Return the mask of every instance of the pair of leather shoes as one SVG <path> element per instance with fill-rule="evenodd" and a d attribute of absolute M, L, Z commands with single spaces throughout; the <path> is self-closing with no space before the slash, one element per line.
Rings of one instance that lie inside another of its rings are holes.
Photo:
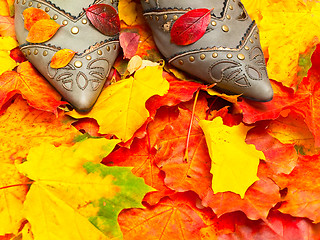
<path fill-rule="evenodd" d="M 141 0 L 146 20 L 151 27 L 156 45 L 169 63 L 182 70 L 195 76 L 203 82 L 210 84 L 216 83 L 216 87 L 226 93 L 241 94 L 247 98 L 258 101 L 268 101 L 272 99 L 273 93 L 267 73 L 263 53 L 261 49 L 257 25 L 250 18 L 240 0 L 199 0 L 195 1 L 181 0 Z M 83 9 L 95 4 L 109 4 L 117 10 L 118 1 L 112 0 L 80 0 L 76 1 L 54 0 L 15 0 L 15 21 L 16 33 L 21 49 L 29 60 L 38 70 L 57 90 L 65 99 L 79 111 L 84 112 L 88 111 L 92 108 L 100 93 L 111 68 L 120 50 L 118 37 L 108 37 L 96 29 L 89 21 Z M 200 8 L 212 9 L 210 22 L 205 33 L 200 39 L 193 43 L 185 46 L 177 45 L 171 41 L 170 32 L 175 21 L 189 11 Z M 63 26 L 49 41 L 39 44 L 32 44 L 26 41 L 28 32 L 24 27 L 23 11 L 31 7 L 38 8 L 48 13 L 53 20 Z M 67 66 L 59 69 L 54 69 L 49 66 L 53 55 L 61 49 L 71 49 L 78 52 Z"/>

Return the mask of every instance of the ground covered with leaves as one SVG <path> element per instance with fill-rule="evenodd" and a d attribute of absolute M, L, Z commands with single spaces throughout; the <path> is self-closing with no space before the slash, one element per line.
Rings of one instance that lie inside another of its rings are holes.
<path fill-rule="evenodd" d="M 162 57 L 155 46 L 150 31 L 143 18 L 140 2 L 133 0 L 119 0 L 119 15 L 121 22 L 120 40 L 124 52 L 118 58 L 110 75 L 107 84 L 93 110 L 85 115 L 70 110 L 60 96 L 23 56 L 15 39 L 12 0 L 0 0 L 0 169 L 0 240 L 36 239 L 167 239 L 218 240 L 231 239 L 286 239 L 291 240 L 320 239 L 320 99 L 320 3 L 315 0 L 242 0 L 251 17 L 258 23 L 269 75 L 275 93 L 272 102 L 260 103 L 218 93 L 204 85 L 189 80 L 193 79 L 169 65 L 163 65 Z"/>

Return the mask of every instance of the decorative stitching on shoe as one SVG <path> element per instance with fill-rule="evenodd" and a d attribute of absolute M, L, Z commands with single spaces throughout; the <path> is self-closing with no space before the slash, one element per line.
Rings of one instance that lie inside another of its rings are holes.
<path fill-rule="evenodd" d="M 99 61 L 105 61 L 109 62 L 108 61 L 106 58 L 97 58 L 88 63 L 87 68 L 87 69 L 94 70 L 98 70 L 103 71 L 104 69 L 103 67 L 99 67 L 93 66 L 92 65 Z"/>
<path fill-rule="evenodd" d="M 239 48 L 244 45 L 244 42 L 246 42 L 248 38 L 254 30 L 256 27 L 257 29 L 257 26 L 255 21 L 254 19 L 246 31 L 244 35 L 240 41 L 239 45 L 235 48 Z"/>
<path fill-rule="evenodd" d="M 248 65 L 246 65 L 245 68 L 246 68 L 246 72 L 251 79 L 256 80 L 262 80 L 262 76 L 261 72 L 256 69 L 255 67 Z M 250 69 L 254 71 L 257 75 L 258 76 L 253 76 L 253 75 L 250 70 Z"/>
<path fill-rule="evenodd" d="M 145 11 L 143 15 L 156 14 L 174 13 L 176 12 L 185 13 L 191 10 L 190 8 L 163 8 L 161 9 L 150 9 L 149 11 Z M 211 12 L 211 16 L 215 18 L 220 19 L 224 16 L 223 15 L 220 17 L 216 16 L 213 12 Z"/>
<path fill-rule="evenodd" d="M 160 24 L 159 18 L 160 20 L 159 16 L 172 15 L 176 14 L 178 15 L 186 13 L 186 11 L 175 11 L 171 12 L 149 12 L 144 14 L 145 17 L 150 17 L 154 20 L 153 16 L 156 16 L 156 19 L 157 17 Z M 170 20 L 168 16 L 167 17 L 166 22 L 160 26 L 164 32 L 170 32 L 173 25 L 173 23 L 176 19 L 171 18 Z M 251 31 L 251 28 L 254 27 L 255 23 L 255 21 L 252 21 L 250 25 L 246 31 L 245 36 L 241 38 L 240 42 L 237 46 L 237 48 L 242 45 L 242 41 L 245 40 L 246 34 Z M 206 34 L 207 33 L 215 29 L 215 27 L 210 24 L 209 24 L 206 30 Z M 222 20 L 218 18 L 217 18 L 212 16 L 213 20 Z M 224 19 L 226 17 L 225 15 L 221 17 Z M 243 20 L 238 20 L 241 21 Z"/>
<path fill-rule="evenodd" d="M 45 5 L 49 5 L 49 6 L 57 11 L 62 15 L 70 20 L 75 21 L 82 17 L 85 13 L 85 11 L 84 10 L 79 13 L 78 16 L 75 16 L 63 9 L 58 6 L 54 3 L 49 0 L 34 0 L 34 1 Z M 104 1 L 102 0 L 95 0 L 93 3 L 88 5 L 88 7 L 90 7 L 95 4 L 98 4 Z M 118 7 L 118 4 L 119 0 L 114 0 L 114 4 L 115 2 Z"/>
<path fill-rule="evenodd" d="M 119 43 L 119 42 L 118 38 L 112 37 L 114 38 L 107 39 L 103 41 L 99 42 L 97 42 L 94 44 L 90 46 L 82 52 L 80 53 L 76 53 L 77 56 L 82 56 L 82 55 L 90 53 L 94 51 L 107 43 Z M 50 48 L 53 50 L 57 50 L 55 51 L 61 50 L 61 47 L 56 46 L 51 44 L 41 43 L 25 43 L 21 45 L 20 44 L 20 49 L 26 48 L 31 46 L 40 47 L 45 47 Z"/>
<path fill-rule="evenodd" d="M 253 60 L 258 58 L 261 57 L 264 59 L 263 57 L 263 53 L 261 49 L 260 48 L 255 46 L 256 47 L 253 47 L 249 53 L 250 60 Z M 258 60 L 259 62 L 259 59 Z"/>
<path fill-rule="evenodd" d="M 225 0 L 224 2 L 224 6 L 222 12 L 220 14 L 220 18 L 224 18 L 223 17 L 226 11 L 228 2 L 229 2 L 229 0 Z"/>
<path fill-rule="evenodd" d="M 86 68 L 88 70 L 92 69 L 95 71 L 91 71 L 87 74 L 94 78 L 89 78 L 85 72 L 79 71 L 76 76 L 75 81 L 79 89 L 84 90 L 88 87 L 89 83 L 92 91 L 97 91 L 101 85 L 101 84 L 105 78 L 107 73 L 104 72 L 105 69 L 101 67 L 91 67 L 94 63 L 102 60 L 107 62 L 109 67 L 109 62 L 107 58 L 99 58 L 97 59 L 92 60 L 94 61 L 89 62 Z M 73 79 L 74 73 L 70 72 L 71 71 L 76 70 L 74 66 L 71 64 L 69 64 L 65 67 L 58 70 L 62 71 L 60 70 L 69 71 L 67 72 L 63 72 L 56 77 L 55 77 L 58 71 L 56 68 L 54 76 L 49 76 L 53 79 L 55 79 L 55 81 L 59 82 L 61 81 L 63 88 L 68 91 L 72 91 L 74 81 Z M 48 66 L 48 70 L 51 69 L 49 65 Z M 81 79 L 85 81 L 81 81 L 81 80 Z"/>
<path fill-rule="evenodd" d="M 61 47 L 57 47 L 57 46 L 51 44 L 35 43 L 26 43 L 21 45 L 18 47 L 22 50 L 24 50 L 24 48 L 32 47 L 47 48 L 48 48 L 52 50 L 57 51 L 61 50 Z"/>
<path fill-rule="evenodd" d="M 188 8 L 180 8 L 176 7 L 174 8 L 168 7 L 170 8 L 165 8 L 155 7 L 157 8 L 152 8 L 145 10 L 144 11 L 145 15 L 146 13 L 155 12 L 159 12 L 164 11 L 162 12 L 175 11 L 184 11 L 186 12 L 191 10 L 191 9 L 187 7 Z M 213 11 L 211 14 L 212 16 L 218 19 L 223 18 L 227 8 L 228 2 L 231 0 L 224 0 L 222 10 L 220 13 L 220 16 L 216 16 Z"/>
<path fill-rule="evenodd" d="M 235 61 L 231 60 L 221 60 L 216 62 L 209 67 L 208 72 L 211 78 L 217 83 L 224 81 L 227 82 L 232 82 L 236 85 L 240 87 L 245 87 L 247 88 L 251 86 L 251 85 L 248 79 L 243 71 L 240 67 L 242 66 L 241 64 Z M 221 76 L 217 78 L 217 76 L 214 76 L 213 73 L 215 67 L 218 67 L 217 71 L 218 69 L 219 71 L 219 65 L 220 65 L 222 64 L 227 65 L 222 68 L 221 68 L 219 73 Z"/>
<path fill-rule="evenodd" d="M 226 79 L 229 79 L 225 76 L 225 72 L 228 70 L 242 66 L 241 65 L 241 64 L 235 61 L 231 60 L 221 60 L 216 62 L 209 67 L 208 72 L 211 78 L 215 80 L 217 83 L 222 81 Z M 221 69 L 220 74 L 222 76 L 213 76 L 212 72 L 213 68 L 214 68 L 221 64 L 225 64 L 227 65 L 226 67 Z M 229 75 L 233 73 L 232 71 Z"/>
<path fill-rule="evenodd" d="M 53 3 L 49 0 L 38 0 L 38 1 L 43 3 L 47 3 L 57 10 L 61 12 L 62 13 L 64 14 L 62 15 L 67 15 L 68 17 L 73 19 L 75 20 L 81 17 L 85 12 L 83 11 L 80 12 L 78 16 L 75 16 L 68 12 L 63 9 L 60 8 L 60 7 Z M 89 7 L 95 4 L 97 4 L 103 1 L 104 0 L 96 0 L 91 4 L 90 3 Z"/>
<path fill-rule="evenodd" d="M 242 21 L 244 21 L 248 19 L 249 17 L 249 16 L 246 10 L 245 9 L 244 5 L 240 2 L 238 2 L 239 7 L 243 9 L 241 10 L 243 10 L 241 14 L 237 19 L 237 20 Z"/>
<path fill-rule="evenodd" d="M 73 75 L 73 73 L 65 72 L 67 73 L 63 73 L 59 75 L 56 79 L 56 81 L 60 81 L 62 82 L 62 86 L 63 86 L 65 90 L 70 91 L 72 91 L 73 85 L 73 80 L 71 79 Z"/>

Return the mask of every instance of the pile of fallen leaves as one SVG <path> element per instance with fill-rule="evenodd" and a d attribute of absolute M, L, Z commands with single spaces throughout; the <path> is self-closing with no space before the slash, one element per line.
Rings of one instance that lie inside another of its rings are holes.
<path fill-rule="evenodd" d="M 155 46 L 150 31 L 143 18 L 140 1 L 128 0 L 119 0 L 119 13 L 121 24 L 120 38 L 123 54 L 118 57 L 108 81 L 114 83 L 105 88 L 92 111 L 85 115 L 67 109 L 60 96 L 23 56 L 15 39 L 12 0 L 0 0 L 0 137 L 0 239 L 122 239 L 247 239 L 286 239 L 291 240 L 320 239 L 320 129 L 318 123 L 320 119 L 320 48 L 318 36 L 320 36 L 320 3 L 316 1 L 292 0 L 244 0 L 243 2 L 252 18 L 256 19 L 259 26 L 264 53 L 267 58 L 268 71 L 275 93 L 273 101 L 266 103 L 257 103 L 234 96 L 224 95 L 193 81 L 191 77 L 168 65 L 159 64 L 162 57 Z"/>

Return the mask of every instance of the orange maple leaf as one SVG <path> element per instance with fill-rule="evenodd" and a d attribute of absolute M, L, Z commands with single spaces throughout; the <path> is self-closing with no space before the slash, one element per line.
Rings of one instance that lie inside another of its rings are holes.
<path fill-rule="evenodd" d="M 103 136 L 97 132 L 99 132 L 99 126 L 96 120 L 91 118 L 83 118 L 85 119 L 80 119 L 77 121 L 73 123 L 73 125 L 78 131 L 86 133 L 88 133 L 90 136 L 97 137 Z"/>
<path fill-rule="evenodd" d="M 145 138 L 143 139 L 135 139 L 131 145 L 129 149 L 123 147 L 116 151 L 112 153 L 101 162 L 108 165 L 121 166 L 134 166 L 132 173 L 139 177 L 143 177 L 148 185 L 159 190 L 168 189 L 164 184 L 163 179 L 160 173 L 160 169 L 155 165 L 154 160 L 154 155 L 151 149 L 149 151 L 147 139 Z"/>
<path fill-rule="evenodd" d="M 201 236 L 203 236 L 202 240 L 211 240 L 216 238 L 219 239 L 280 239 L 286 240 L 301 239 L 305 239 L 306 235 L 310 239 L 318 239 L 319 233 L 319 225 L 312 224 L 310 220 L 301 218 L 295 218 L 289 215 L 283 214 L 276 211 L 271 211 L 267 220 L 262 221 L 260 220 L 253 221 L 247 218 L 243 213 L 238 211 L 231 214 L 226 214 L 221 217 L 212 225 L 206 228 L 201 229 Z"/>
<path fill-rule="evenodd" d="M 320 199 L 320 193 L 319 189 L 320 181 L 320 163 L 320 155 L 306 156 L 300 156 L 297 167 L 288 175 L 280 174 L 282 175 L 274 175 L 273 178 L 278 185 L 282 188 L 287 188 L 287 194 L 285 195 L 284 202 L 281 206 L 279 210 L 283 213 L 298 217 L 305 217 L 311 219 L 313 222 L 318 223 L 320 222 Z"/>
<path fill-rule="evenodd" d="M 201 109 L 196 114 L 189 140 L 188 157 L 188 161 L 185 161 L 187 138 L 188 140 L 188 131 L 192 114 L 190 110 L 179 109 L 180 113 L 177 119 L 169 123 L 159 135 L 158 139 L 155 146 L 158 150 L 156 156 L 155 161 L 158 167 L 165 172 L 165 184 L 170 188 L 177 191 L 186 191 L 191 190 L 196 192 L 202 198 L 211 186 L 212 176 L 210 173 L 210 166 L 211 162 L 206 143 L 205 137 L 202 130 L 198 124 L 198 119 L 204 117 L 201 115 L 207 107 L 207 100 L 201 96 L 197 104 L 197 109 Z"/>
<path fill-rule="evenodd" d="M 271 169 L 277 174 L 283 173 L 288 174 L 293 170 L 297 163 L 298 155 L 294 143 L 283 143 L 277 139 L 267 133 L 271 131 L 271 125 L 278 120 L 273 122 L 267 127 L 262 124 L 250 130 L 247 135 L 246 143 L 250 144 L 254 144 L 258 150 L 263 151 L 266 158 L 265 160 L 267 165 Z M 265 129 L 268 128 L 268 130 Z"/>
<path fill-rule="evenodd" d="M 316 49 L 311 58 L 312 63 L 312 67 L 309 71 L 308 76 L 304 79 L 300 85 L 298 90 L 295 96 L 300 101 L 294 105 L 293 108 L 296 112 L 301 114 L 305 119 L 305 121 L 308 126 L 310 130 L 315 136 L 315 143 L 316 147 L 320 147 L 320 129 L 318 125 L 320 121 L 320 107 L 319 109 L 320 101 L 320 85 L 319 81 L 320 73 L 319 69 L 320 67 L 320 45 L 318 45 Z"/>
<path fill-rule="evenodd" d="M 153 207 L 146 209 L 131 209 L 123 211 L 119 216 L 118 220 L 125 239 L 137 240 L 144 239 L 187 239 L 200 240 L 200 235 L 199 233 L 200 229 L 207 226 L 204 218 L 203 220 L 203 215 L 214 217 L 211 211 L 206 209 L 201 210 L 195 206 L 196 195 L 191 193 L 176 194 L 170 198 L 164 198 L 160 203 Z"/>
<path fill-rule="evenodd" d="M 16 37 L 15 33 L 14 24 L 14 19 L 10 17 L 6 16 L 1 16 L 0 14 L 0 36 L 3 37 L 10 37 L 14 38 Z"/>
<path fill-rule="evenodd" d="M 313 155 L 319 153 L 320 149 L 315 146 L 315 140 L 314 136 L 308 127 L 303 116 L 294 112 L 290 112 L 287 116 L 282 116 L 277 119 L 273 121 L 268 125 L 267 132 L 272 136 L 277 139 L 284 144 L 290 144 L 294 145 L 296 149 L 300 154 L 307 155 Z"/>
<path fill-rule="evenodd" d="M 3 73 L 0 77 L 0 105 L 1 107 L 13 96 L 17 93 L 21 94 L 28 102 L 31 106 L 40 110 L 48 111 L 57 114 L 57 107 L 67 102 L 60 101 L 61 97 L 54 89 L 46 80 L 43 76 L 38 73 L 32 65 L 28 62 L 24 62 L 19 65 L 16 72 L 10 71 Z"/>
<path fill-rule="evenodd" d="M 12 163 L 17 160 L 21 160 L 25 158 L 32 147 L 39 146 L 41 143 L 46 142 L 51 143 L 58 146 L 64 143 L 72 144 L 75 138 L 76 138 L 81 134 L 71 125 L 72 121 L 68 116 L 61 114 L 56 118 L 52 113 L 35 109 L 28 106 L 27 102 L 20 97 L 19 95 L 0 117 L 0 161 L 3 161 Z"/>
<path fill-rule="evenodd" d="M 156 110 L 158 109 L 162 106 L 173 106 L 177 105 L 182 102 L 186 102 L 191 100 L 192 99 L 195 92 L 202 87 L 203 87 L 203 85 L 199 83 L 188 81 L 183 81 L 179 79 L 172 74 L 166 73 L 168 72 L 163 72 L 163 77 L 170 83 L 170 87 L 168 91 L 168 93 L 163 96 L 161 96 L 157 95 L 152 97 L 146 102 L 146 106 L 149 111 L 151 116 L 155 114 Z"/>
<path fill-rule="evenodd" d="M 214 194 L 212 190 L 210 190 L 201 203 L 205 206 L 210 206 L 219 217 L 226 213 L 241 211 L 245 213 L 250 219 L 255 220 L 262 219 L 266 219 L 269 213 L 269 210 L 277 204 L 281 199 L 279 192 L 279 188 L 271 179 L 265 178 L 255 182 L 247 191 L 243 199 L 237 194 L 230 192 L 218 193 Z"/>

